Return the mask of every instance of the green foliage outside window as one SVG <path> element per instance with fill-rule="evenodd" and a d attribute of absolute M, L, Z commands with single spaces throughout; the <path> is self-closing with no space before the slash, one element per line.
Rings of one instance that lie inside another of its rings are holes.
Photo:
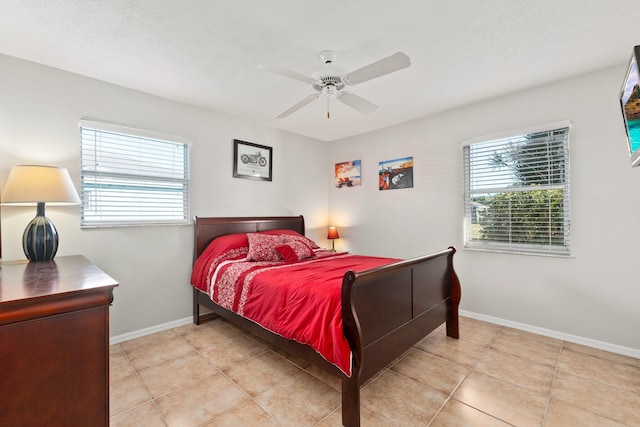
<path fill-rule="evenodd" d="M 478 213 L 478 220 L 480 227 L 480 235 L 482 239 L 494 241 L 531 244 L 541 244 L 564 245 L 564 198 L 562 190 L 555 189 L 553 190 L 543 190 L 504 192 L 482 198 L 477 201 L 487 208 Z"/>

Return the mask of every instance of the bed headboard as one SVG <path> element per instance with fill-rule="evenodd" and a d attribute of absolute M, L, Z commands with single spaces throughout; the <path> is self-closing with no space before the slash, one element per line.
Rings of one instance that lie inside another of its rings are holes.
<path fill-rule="evenodd" d="M 301 214 L 300 216 L 283 216 L 261 217 L 195 217 L 195 233 L 194 260 L 203 252 L 211 241 L 217 237 L 228 234 L 241 233 L 250 233 L 276 229 L 286 229 L 293 230 L 303 235 L 305 234 L 304 218 Z"/>

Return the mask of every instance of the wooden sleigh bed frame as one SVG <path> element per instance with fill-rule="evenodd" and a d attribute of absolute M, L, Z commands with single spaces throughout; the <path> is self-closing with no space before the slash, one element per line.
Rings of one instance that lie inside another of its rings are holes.
<path fill-rule="evenodd" d="M 287 352 L 341 378 L 342 382 L 342 424 L 348 427 L 360 427 L 360 389 L 363 384 L 446 321 L 446 335 L 459 339 L 458 308 L 461 295 L 460 284 L 453 266 L 454 248 L 450 246 L 447 250 L 361 272 L 346 271 L 343 278 L 341 298 L 344 333 L 352 351 L 352 374 L 349 378 L 335 366 L 329 363 L 310 347 L 269 332 L 258 325 L 214 303 L 206 293 L 193 288 L 193 322 L 199 325 L 203 320 L 220 316 Z M 195 217 L 195 243 L 194 260 L 202 253 L 213 239 L 223 235 L 237 233 L 249 233 L 279 229 L 290 229 L 304 235 L 305 231 L 303 216 L 288 217 Z M 210 309 L 212 313 L 200 314 L 200 305 Z"/>

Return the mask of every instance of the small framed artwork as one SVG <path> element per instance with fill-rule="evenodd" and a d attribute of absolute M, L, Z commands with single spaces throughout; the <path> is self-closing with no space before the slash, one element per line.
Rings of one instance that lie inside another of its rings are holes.
<path fill-rule="evenodd" d="M 361 160 L 354 160 L 335 164 L 335 188 L 341 188 L 359 186 L 361 185 Z"/>
<path fill-rule="evenodd" d="M 413 188 L 413 157 L 405 157 L 405 158 L 383 161 L 379 162 L 379 190 L 385 190 L 405 188 Z"/>
<path fill-rule="evenodd" d="M 233 177 L 258 180 L 272 181 L 272 147 L 265 146 L 239 140 L 234 140 L 234 154 Z"/>

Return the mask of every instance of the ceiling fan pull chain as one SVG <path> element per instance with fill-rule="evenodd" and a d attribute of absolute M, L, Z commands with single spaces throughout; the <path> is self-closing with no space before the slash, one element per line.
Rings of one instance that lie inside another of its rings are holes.
<path fill-rule="evenodd" d="M 329 96 L 327 96 L 327 119 L 330 119 L 330 101 L 331 97 Z"/>

